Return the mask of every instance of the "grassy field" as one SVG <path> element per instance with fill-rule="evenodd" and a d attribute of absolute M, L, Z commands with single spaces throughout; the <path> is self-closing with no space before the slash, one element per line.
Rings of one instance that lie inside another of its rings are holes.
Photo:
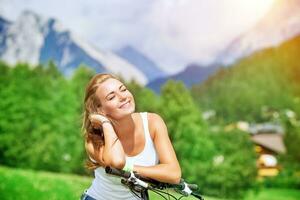
<path fill-rule="evenodd" d="M 78 199 L 84 189 L 90 185 L 92 178 L 88 177 L 73 175 L 52 173 L 48 172 L 38 172 L 30 170 L 16 169 L 9 168 L 1 166 L 0 169 L 0 200 L 16 200 L 14 199 L 22 200 L 69 200 Z M 265 189 L 256 195 L 252 194 L 247 197 L 246 200 L 300 200 L 300 190 L 282 189 Z M 161 200 L 157 194 L 150 193 L 150 200 Z M 221 199 L 209 197 L 205 197 L 205 200 L 221 200 Z M 191 200 L 195 198 L 183 198 Z"/>
<path fill-rule="evenodd" d="M 51 200 L 78 199 L 83 190 L 88 187 L 91 182 L 91 178 L 81 176 L 60 174 L 47 172 L 39 172 L 28 170 L 5 168 L 7 167 L 0 167 L 0 192 L 1 200 L 16 200 L 14 199 L 23 200 L 47 200 L 45 199 Z"/>

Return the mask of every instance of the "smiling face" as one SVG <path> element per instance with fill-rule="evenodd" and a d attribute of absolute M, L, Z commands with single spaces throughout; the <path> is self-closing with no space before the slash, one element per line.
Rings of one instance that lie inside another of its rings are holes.
<path fill-rule="evenodd" d="M 101 104 L 100 111 L 102 112 L 108 116 L 114 119 L 120 119 L 129 114 L 133 113 L 135 110 L 135 104 L 133 96 L 127 89 L 125 85 L 117 79 L 109 78 L 99 85 L 98 89 L 96 90 L 96 94 L 100 100 Z"/>

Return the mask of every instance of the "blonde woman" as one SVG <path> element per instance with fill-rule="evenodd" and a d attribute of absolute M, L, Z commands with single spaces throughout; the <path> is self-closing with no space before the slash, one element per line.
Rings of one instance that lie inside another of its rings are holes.
<path fill-rule="evenodd" d="M 85 108 L 83 124 L 83 128 L 85 136 L 85 147 L 89 158 L 88 167 L 94 169 L 94 173 L 95 177 L 91 185 L 83 194 L 81 200 L 114 200 L 121 199 L 132 200 L 137 199 L 126 186 L 121 183 L 119 178 L 106 174 L 104 167 L 108 166 L 129 171 L 134 171 L 143 176 L 151 178 L 159 181 L 171 183 L 179 183 L 181 176 L 181 170 L 174 150 L 169 138 L 167 128 L 164 121 L 158 114 L 143 112 L 139 113 L 135 112 L 135 104 L 134 97 L 122 82 L 112 75 L 108 74 L 97 74 L 91 79 L 86 88 L 84 103 Z"/>

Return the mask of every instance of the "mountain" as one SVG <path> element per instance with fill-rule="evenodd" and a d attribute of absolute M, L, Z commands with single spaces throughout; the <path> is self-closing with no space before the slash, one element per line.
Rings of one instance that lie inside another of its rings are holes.
<path fill-rule="evenodd" d="M 130 63 L 139 68 L 149 79 L 149 81 L 151 81 L 159 77 L 167 76 L 166 75 L 166 74 L 155 62 L 151 60 L 143 54 L 131 46 L 126 46 L 116 51 L 116 54 L 125 59 Z"/>
<path fill-rule="evenodd" d="M 234 63 L 238 60 L 248 56 L 255 52 L 260 51 L 269 47 L 275 47 L 288 40 L 300 34 L 300 0 L 276 0 L 270 10 L 256 25 L 246 32 L 235 39 L 216 59 L 216 65 L 206 67 L 202 67 L 195 64 L 188 66 L 180 73 L 167 77 L 155 79 L 147 84 L 147 86 L 157 92 L 160 90 L 160 86 L 164 84 L 169 79 L 181 80 L 189 87 L 193 84 L 197 84 L 202 82 L 211 75 L 218 69 L 218 66 L 225 65 L 229 65 Z"/>
<path fill-rule="evenodd" d="M 40 63 L 44 63 L 53 60 L 61 71 L 66 75 L 70 75 L 80 64 L 84 64 L 95 69 L 96 72 L 108 72 L 120 75 L 126 80 L 134 79 L 139 83 L 143 85 L 148 82 L 148 77 L 137 67 L 131 64 L 124 59 L 109 51 L 101 51 L 78 37 L 65 28 L 55 19 L 45 19 L 35 13 L 29 11 L 25 11 L 20 15 L 16 21 L 11 23 L 1 17 L 0 24 L 0 59 L 12 65 L 18 62 L 27 62 L 33 65 Z"/>
<path fill-rule="evenodd" d="M 203 82 L 205 80 L 219 68 L 220 67 L 216 65 L 208 66 L 204 67 L 197 64 L 190 64 L 182 71 L 174 75 L 173 75 L 166 77 L 158 78 L 148 83 L 147 86 L 156 92 L 159 93 L 160 89 L 161 86 L 170 79 L 181 81 L 188 87 L 190 87 L 194 84 Z"/>
<path fill-rule="evenodd" d="M 258 51 L 245 58 L 240 59 L 239 61 L 229 66 L 220 69 L 201 84 L 197 84 L 192 87 L 191 92 L 195 100 L 202 110 L 214 111 L 217 117 L 222 119 L 221 121 L 229 122 L 238 121 L 260 122 L 271 121 L 280 121 L 280 115 L 291 113 L 300 113 L 300 65 L 299 61 L 300 49 L 300 33 L 299 35 L 287 41 L 276 47 L 269 48 Z"/>
<path fill-rule="evenodd" d="M 0 55 L 1 55 L 5 48 L 4 47 L 6 37 L 5 39 L 4 35 L 6 35 L 8 27 L 10 26 L 10 22 L 0 16 Z"/>
<path fill-rule="evenodd" d="M 272 7 L 269 11 L 256 25 L 246 32 L 235 39 L 225 50 L 217 59 L 218 60 L 225 64 L 231 64 L 238 59 L 249 55 L 254 52 L 264 48 L 277 46 L 281 43 L 287 40 L 292 38 L 300 33 L 300 0 L 276 0 Z"/>

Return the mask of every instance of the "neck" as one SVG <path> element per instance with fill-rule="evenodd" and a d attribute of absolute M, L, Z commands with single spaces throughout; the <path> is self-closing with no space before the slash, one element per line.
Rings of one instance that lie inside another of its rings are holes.
<path fill-rule="evenodd" d="M 122 141 L 125 139 L 128 139 L 133 137 L 134 133 L 135 126 L 133 118 L 131 114 L 123 118 L 116 121 L 116 124 L 114 126 L 116 133 L 119 139 Z"/>

